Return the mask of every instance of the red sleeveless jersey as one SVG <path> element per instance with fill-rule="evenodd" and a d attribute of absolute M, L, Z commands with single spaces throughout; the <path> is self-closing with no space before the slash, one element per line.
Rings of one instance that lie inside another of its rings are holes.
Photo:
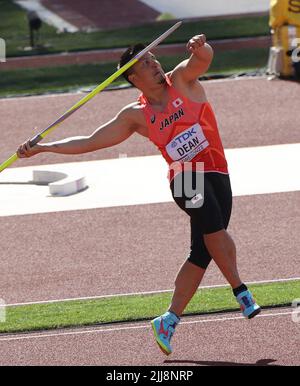
<path fill-rule="evenodd" d="M 149 131 L 149 138 L 158 148 L 166 160 L 170 167 L 169 179 L 174 178 L 174 174 L 181 171 L 177 164 L 182 165 L 188 163 L 193 170 L 196 170 L 197 162 L 204 162 L 204 172 L 211 171 L 228 174 L 227 164 L 214 113 L 211 106 L 208 102 L 201 103 L 192 101 L 180 93 L 173 87 L 169 78 L 167 78 L 169 98 L 168 103 L 164 112 L 160 112 L 154 111 L 144 95 L 140 95 L 139 100 L 143 110 Z M 174 163 L 176 163 L 176 167 L 174 170 Z"/>

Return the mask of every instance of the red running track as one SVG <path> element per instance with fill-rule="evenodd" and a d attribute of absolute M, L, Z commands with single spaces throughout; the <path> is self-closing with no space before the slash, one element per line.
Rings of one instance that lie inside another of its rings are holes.
<path fill-rule="evenodd" d="M 176 273 L 188 250 L 189 227 L 187 217 L 172 203 L 7 217 L 0 218 L 1 246 L 2 256 L 0 265 L 1 273 L 0 293 L 7 303 L 171 288 Z M 166 358 L 157 348 L 148 322 L 82 329 L 26 334 L 0 335 L 1 365 L 204 365 L 249 365 L 299 365 L 299 324 L 292 322 L 291 309 L 270 310 L 264 310 L 261 316 L 249 321 L 240 318 L 239 314 L 183 318 L 173 339 L 174 354 Z M 282 278 L 299 276 L 299 191 L 278 194 L 235 197 L 230 230 L 237 244 L 239 265 L 242 277 L 246 281 Z M 230 148 L 300 142 L 298 125 L 300 114 L 298 106 L 299 84 L 279 81 L 269 82 L 264 79 L 205 83 L 209 97 L 216 111 L 225 147 Z M 0 151 L 1 158 L 6 159 L 16 148 L 17 144 L 33 134 L 32 126 L 44 127 L 79 99 L 78 94 L 37 98 L 20 98 L 12 100 L 0 100 L 0 113 L 4 129 L 1 134 L 4 145 Z M 138 94 L 135 90 L 102 93 L 90 102 L 89 106 L 69 119 L 66 124 L 52 135 L 51 139 L 87 133 L 109 118 Z M 132 137 L 124 144 L 96 153 L 71 157 L 45 154 L 27 161 L 17 162 L 16 166 L 44 164 L 118 157 L 118 153 L 126 153 L 130 156 L 157 154 L 156 149 L 142 138 Z M 225 283 L 216 267 L 211 265 L 203 284 Z"/>
<path fill-rule="evenodd" d="M 66 330 L 29 334 L 1 335 L 0 340 L 0 346 L 1 352 L 0 365 L 60 365 L 153 366 L 169 365 L 174 366 L 281 366 L 300 364 L 299 344 L 300 334 L 300 324 L 293 323 L 290 308 L 270 311 L 266 310 L 258 317 L 249 321 L 244 319 L 238 314 L 233 314 L 199 317 L 184 317 L 177 328 L 172 341 L 173 353 L 167 357 L 161 353 L 154 340 L 149 322 L 72 330 Z"/>
<path fill-rule="evenodd" d="M 9 303 L 143 291 L 171 289 L 176 273 L 188 253 L 189 241 L 189 219 L 173 203 L 161 204 L 6 217 L 0 217 L 0 223 L 2 259 L 0 265 L 2 276 L 0 287 L 1 297 Z M 278 194 L 235 197 L 230 229 L 237 245 L 239 267 L 244 281 L 266 280 L 299 276 L 299 244 L 300 218 L 299 191 Z M 299 122 L 300 114 L 298 107 L 299 83 L 278 81 L 270 82 L 263 79 L 218 82 L 206 82 L 205 87 L 216 112 L 225 148 L 300 142 Z M 0 150 L 0 159 L 5 159 L 15 151 L 17 144 L 34 133 L 33 126 L 44 127 L 79 99 L 79 95 L 59 95 L 44 97 L 18 98 L 10 100 L 0 100 L 0 114 L 4 129 L 1 134 L 4 145 Z M 98 125 L 107 120 L 123 106 L 137 96 L 137 90 L 132 89 L 102 93 L 50 135 L 49 140 L 70 136 L 89 133 Z M 109 149 L 79 156 L 70 156 L 43 154 L 28 160 L 17 161 L 14 166 L 21 166 L 111 158 L 117 158 L 120 153 L 136 156 L 157 154 L 155 147 L 142 137 L 133 136 L 124 143 Z M 202 285 L 224 284 L 224 278 L 212 263 Z"/>

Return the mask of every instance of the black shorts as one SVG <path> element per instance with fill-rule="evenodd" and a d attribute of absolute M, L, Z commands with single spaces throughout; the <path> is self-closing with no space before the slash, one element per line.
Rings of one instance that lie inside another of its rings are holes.
<path fill-rule="evenodd" d="M 178 206 L 190 216 L 191 230 L 191 250 L 188 259 L 190 262 L 204 269 L 206 269 L 212 259 L 205 245 L 203 235 L 213 233 L 223 229 L 227 229 L 231 215 L 232 203 L 232 194 L 229 175 L 215 172 L 207 172 L 201 175 L 203 179 L 203 184 L 199 187 L 199 182 L 196 190 L 196 174 L 200 172 L 187 171 L 179 174 L 172 180 L 170 186 L 174 200 Z M 184 193 L 188 190 L 184 188 L 184 182 L 189 184 L 192 183 L 192 187 L 195 191 L 194 195 Z M 182 194 L 178 195 L 178 190 L 174 195 L 175 187 L 182 185 Z"/>

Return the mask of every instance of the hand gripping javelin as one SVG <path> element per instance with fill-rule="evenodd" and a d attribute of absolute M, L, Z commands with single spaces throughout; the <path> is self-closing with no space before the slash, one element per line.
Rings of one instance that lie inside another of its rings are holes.
<path fill-rule="evenodd" d="M 183 23 L 180 21 L 175 24 L 146 47 L 127 63 L 119 69 L 99 85 L 92 91 L 87 95 L 79 101 L 68 110 L 60 117 L 43 131 L 39 133 L 31 139 L 29 143 L 31 147 L 38 143 L 40 141 L 53 130 L 62 122 L 95 96 L 97 94 L 107 87 L 111 83 L 123 73 L 137 62 L 140 58 L 159 44 L 173 32 Z M 0 165 L 0 173 L 18 159 L 17 153 L 13 154 L 13 155 Z"/>

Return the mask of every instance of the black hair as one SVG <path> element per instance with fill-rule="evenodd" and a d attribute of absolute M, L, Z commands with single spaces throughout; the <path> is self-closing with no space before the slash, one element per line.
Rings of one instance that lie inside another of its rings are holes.
<path fill-rule="evenodd" d="M 118 67 L 118 69 L 122 67 L 127 63 L 133 58 L 137 55 L 136 54 L 143 50 L 145 47 L 145 45 L 140 43 L 129 47 L 122 55 L 119 62 L 117 69 Z M 123 73 L 123 76 L 126 80 L 128 82 L 133 85 L 133 84 L 128 78 L 129 75 L 133 73 L 132 67 L 131 67 Z"/>

